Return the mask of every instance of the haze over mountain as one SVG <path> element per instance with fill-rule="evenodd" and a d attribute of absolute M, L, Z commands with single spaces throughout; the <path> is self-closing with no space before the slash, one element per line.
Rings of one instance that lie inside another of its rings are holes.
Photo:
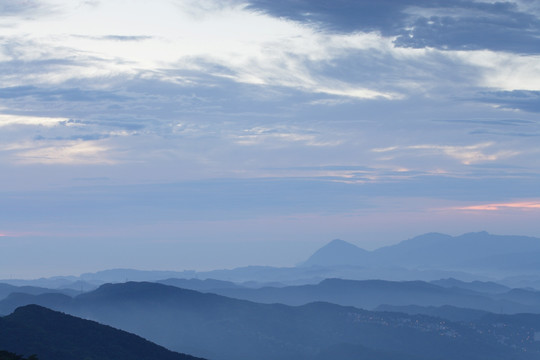
<path fill-rule="evenodd" d="M 462 234 L 456 237 L 434 233 L 427 234 L 403 241 L 395 245 L 383 247 L 369 252 L 343 240 L 335 240 L 317 250 L 310 256 L 306 255 L 307 260 L 294 267 L 284 267 L 252 266 L 230 269 L 197 272 L 192 270 L 174 271 L 148 271 L 129 269 L 113 269 L 83 274 L 79 276 L 57 277 L 49 279 L 23 280 L 4 279 L 0 282 L 18 285 L 29 285 L 55 288 L 60 286 L 80 291 L 93 290 L 96 286 L 109 282 L 142 281 L 162 281 L 168 279 L 210 279 L 233 282 L 239 285 L 251 287 L 316 284 L 327 278 L 338 278 L 363 280 L 376 279 L 407 281 L 417 280 L 430 281 L 452 278 L 463 281 L 493 281 L 511 287 L 532 287 L 540 290 L 540 239 L 532 237 L 494 235 L 484 232 Z M 198 289 L 214 287 L 194 283 L 190 286 L 186 283 L 185 287 Z"/>
<path fill-rule="evenodd" d="M 278 359 L 311 359 L 346 352 L 359 358 L 368 354 L 383 354 L 393 360 L 408 358 L 421 359 L 445 358 L 450 360 L 466 358 L 472 360 L 506 360 L 510 358 L 532 360 L 540 355 L 540 344 L 535 340 L 534 333 L 540 330 L 540 315 L 528 315 L 526 319 L 511 316 L 467 324 L 446 322 L 439 318 L 392 313 L 379 313 L 321 302 L 295 307 L 276 304 L 262 304 L 192 291 L 154 283 L 131 283 L 103 285 L 97 290 L 58 302 L 53 308 L 129 331 L 135 333 L 170 349 L 218 360 Z M 33 301 L 39 303 L 41 295 L 36 295 Z"/>
<path fill-rule="evenodd" d="M 540 313 L 540 292 L 532 290 L 518 289 L 508 289 L 500 293 L 486 292 L 482 291 L 482 286 L 473 287 L 471 283 L 463 283 L 462 287 L 446 287 L 420 281 L 412 281 L 398 282 L 378 280 L 354 280 L 328 279 L 316 284 L 281 287 L 266 287 L 254 289 L 244 288 L 215 288 L 207 291 L 231 297 L 263 303 L 279 303 L 296 306 L 318 301 L 323 301 L 346 306 L 353 306 L 366 309 L 374 309 L 381 305 L 403 306 L 407 305 L 436 306 L 450 305 L 456 307 L 468 308 L 500 313 L 512 314 L 519 313 Z"/>
<path fill-rule="evenodd" d="M 448 279 L 443 279 L 431 281 L 431 283 L 442 287 L 451 288 L 460 288 L 480 292 L 492 294 L 498 294 L 506 292 L 512 289 L 507 286 L 494 282 L 490 281 L 486 282 L 482 281 L 476 281 L 466 282 L 451 278 L 446 278 Z"/>

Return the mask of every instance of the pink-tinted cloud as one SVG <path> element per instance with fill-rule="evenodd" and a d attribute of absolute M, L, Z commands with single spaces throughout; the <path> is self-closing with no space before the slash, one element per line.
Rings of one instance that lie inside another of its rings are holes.
<path fill-rule="evenodd" d="M 485 211 L 497 211 L 507 209 L 529 210 L 540 209 L 540 201 L 529 201 L 527 202 L 519 202 L 499 203 L 495 203 L 475 205 L 455 208 L 457 210 Z"/>

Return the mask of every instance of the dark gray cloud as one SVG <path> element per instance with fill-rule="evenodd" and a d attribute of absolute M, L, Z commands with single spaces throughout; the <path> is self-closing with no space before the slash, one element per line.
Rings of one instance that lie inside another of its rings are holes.
<path fill-rule="evenodd" d="M 420 17 L 410 25 L 411 30 L 403 30 L 395 42 L 398 46 L 421 48 L 428 47 L 457 50 L 480 50 L 487 49 L 495 51 L 504 51 L 518 53 L 535 54 L 540 52 L 540 22 L 536 17 L 514 11 L 510 5 L 505 6 L 494 4 L 492 8 L 487 6 L 480 14 L 476 14 L 457 16 L 440 16 Z"/>
<path fill-rule="evenodd" d="M 79 134 L 77 135 L 73 135 L 65 137 L 59 136 L 48 138 L 42 135 L 38 135 L 33 138 L 35 141 L 48 140 L 78 140 L 89 141 L 100 140 L 105 139 L 110 137 L 110 135 L 104 134 Z"/>
<path fill-rule="evenodd" d="M 540 112 L 540 91 L 516 90 L 511 91 L 501 91 L 481 92 L 475 100 L 482 102 L 493 104 L 496 104 L 502 108 L 523 110 L 536 113 Z"/>
<path fill-rule="evenodd" d="M 486 49 L 522 53 L 540 53 L 540 18 L 521 11 L 514 2 L 481 3 L 468 0 L 445 1 L 441 0 L 339 0 L 330 2 L 322 0 L 280 0 L 276 1 L 264 0 L 252 0 L 249 5 L 253 9 L 297 21 L 311 23 L 337 32 L 376 31 L 388 36 L 398 36 L 395 42 L 398 46 L 419 48 L 432 47 L 441 49 L 470 50 Z"/>
<path fill-rule="evenodd" d="M 251 9 L 263 11 L 271 15 L 291 19 L 296 21 L 312 23 L 331 30 L 348 32 L 357 31 L 380 31 L 385 35 L 390 35 L 395 33 L 405 25 L 406 17 L 403 11 L 409 6 L 414 5 L 419 1 L 409 0 L 381 0 L 377 1 L 365 0 L 338 0 L 329 2 L 324 0 L 253 0 L 249 2 Z M 437 3 L 440 1 L 423 1 L 424 4 Z"/>

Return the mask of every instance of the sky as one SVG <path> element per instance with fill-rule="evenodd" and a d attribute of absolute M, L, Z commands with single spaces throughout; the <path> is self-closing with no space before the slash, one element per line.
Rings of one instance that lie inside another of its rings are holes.
<path fill-rule="evenodd" d="M 169 270 L 229 268 L 248 265 L 292 266 L 332 239 L 340 238 L 369 250 L 432 231 L 455 235 L 475 231 L 540 237 L 540 2 L 533 0 L 492 1 L 482 0 L 293 0 L 216 1 L 212 0 L 86 0 L 1 0 L 0 9 L 0 278 L 63 275 L 121 267 Z"/>

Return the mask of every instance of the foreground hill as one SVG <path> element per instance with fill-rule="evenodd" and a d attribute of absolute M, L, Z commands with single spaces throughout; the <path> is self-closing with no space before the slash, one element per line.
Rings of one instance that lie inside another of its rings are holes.
<path fill-rule="evenodd" d="M 70 298 L 59 299 L 58 304 L 48 304 L 63 311 L 135 333 L 168 348 L 216 360 L 242 360 L 352 359 L 373 358 L 393 360 L 413 359 L 476 360 L 537 360 L 540 355 L 539 343 L 535 341 L 535 333 L 540 331 L 540 315 L 530 315 L 524 320 L 511 317 L 476 323 L 451 323 L 435 317 L 394 313 L 374 312 L 320 302 L 297 307 L 275 304 L 261 304 L 152 283 L 105 284 L 95 291 Z M 38 304 L 43 295 L 25 298 Z"/>
<path fill-rule="evenodd" d="M 30 357 L 26 358 L 20 355 L 9 352 L 8 351 L 0 350 L 0 360 L 38 360 L 36 356 L 32 355 Z"/>
<path fill-rule="evenodd" d="M 198 358 L 173 352 L 135 335 L 87 320 L 81 319 L 54 311 L 35 305 L 29 305 L 19 308 L 10 315 L 0 319 L 0 348 L 14 353 L 27 355 L 36 354 L 40 360 L 72 360 L 76 359 L 125 360 L 194 360 Z"/>

